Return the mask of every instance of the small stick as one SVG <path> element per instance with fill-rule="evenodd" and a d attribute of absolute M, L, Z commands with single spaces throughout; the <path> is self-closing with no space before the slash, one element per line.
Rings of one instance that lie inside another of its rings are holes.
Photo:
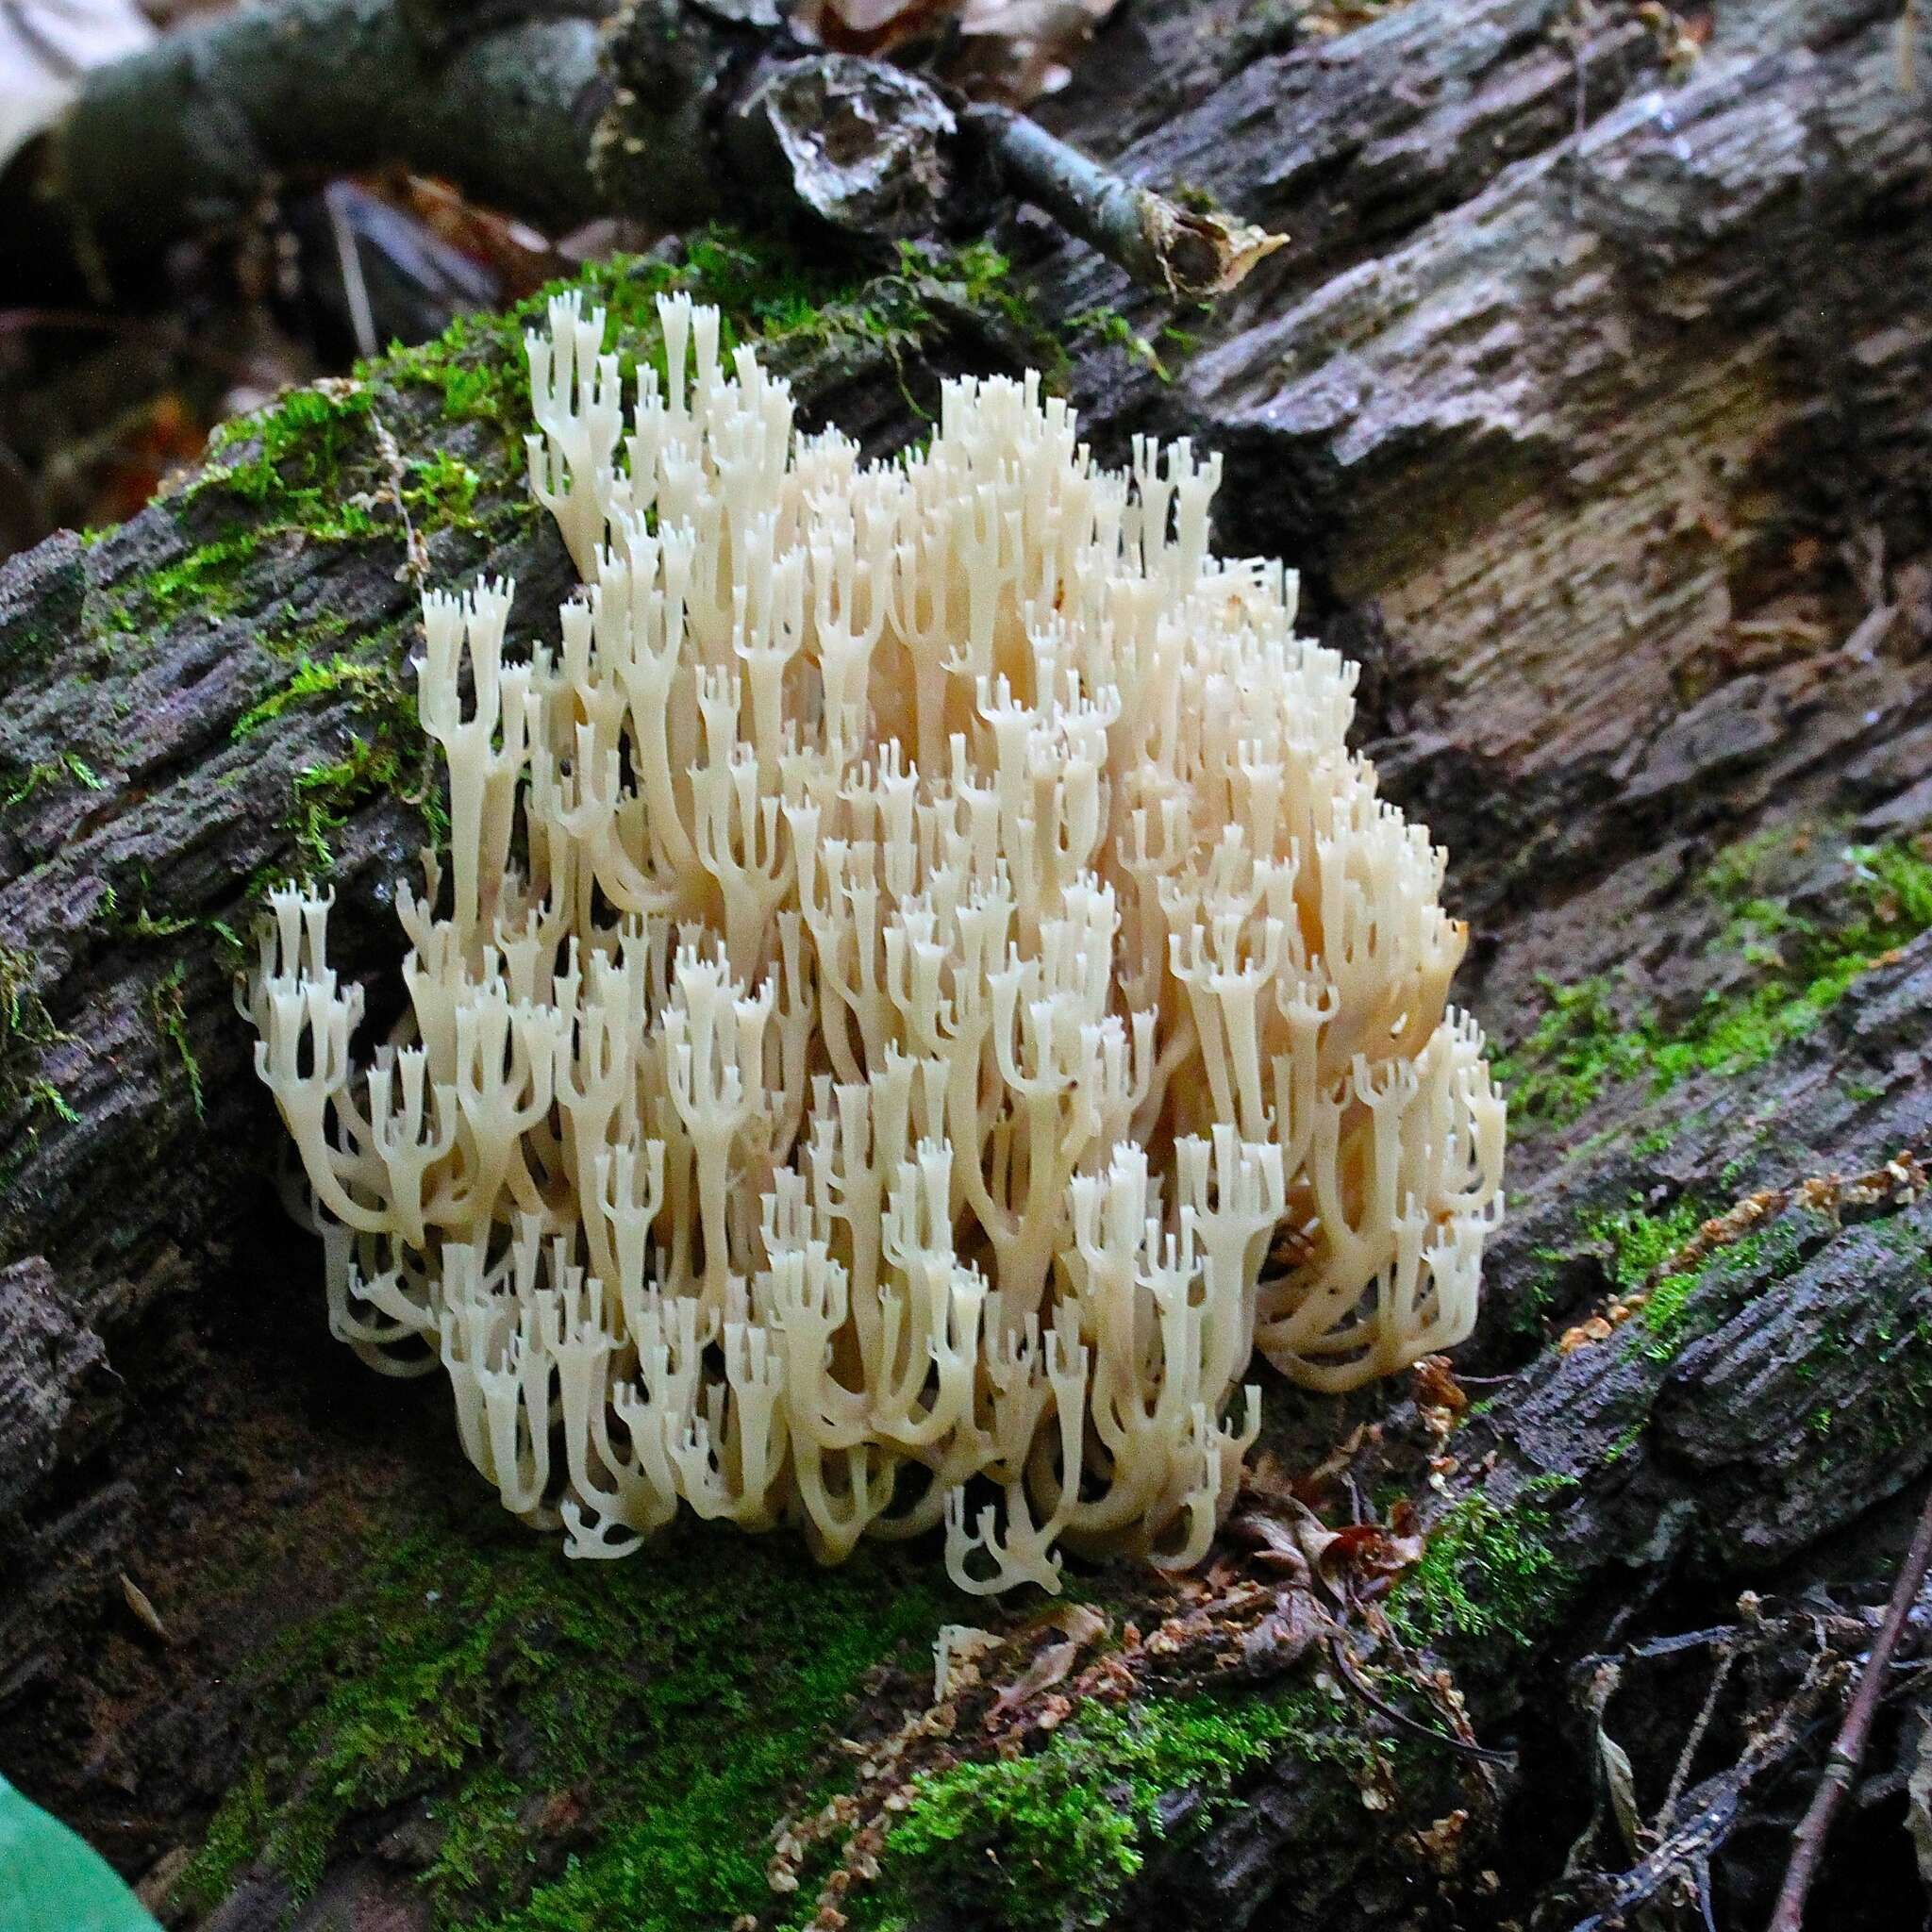
<path fill-rule="evenodd" d="M 1513 1766 L 1517 1760 L 1515 1753 L 1490 1748 L 1420 1722 L 1380 1697 L 1360 1676 L 1349 1657 L 1341 1632 L 1330 1633 L 1329 1651 L 1338 1670 L 1351 1690 L 1383 1717 L 1409 1734 L 1488 1763 Z"/>
<path fill-rule="evenodd" d="M 978 103 L 965 108 L 961 118 L 966 128 L 983 142 L 1006 183 L 1018 197 L 1030 201 L 1141 282 L 1183 300 L 1201 301 L 1235 287 L 1258 261 L 1288 240 L 1227 216 L 1189 209 L 1150 190 L 1137 186 L 1058 139 L 1032 119 L 1005 108 Z"/>
<path fill-rule="evenodd" d="M 1810 1804 L 1794 1835 L 1792 1852 L 1777 1904 L 1770 1923 L 1770 1932 L 1800 1932 L 1808 1891 L 1835 1815 L 1862 1761 L 1871 1726 L 1892 1656 L 1932 1561 L 1932 1494 L 1928 1494 L 1875 1641 L 1869 1653 L 1845 1718 Z"/>

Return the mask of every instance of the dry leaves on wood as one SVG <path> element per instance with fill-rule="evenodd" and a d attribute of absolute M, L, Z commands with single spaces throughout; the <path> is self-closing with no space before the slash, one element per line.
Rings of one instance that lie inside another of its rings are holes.
<path fill-rule="evenodd" d="M 836 50 L 875 57 L 907 52 L 925 42 L 934 73 L 978 99 L 1020 105 L 1063 87 L 1092 31 L 1112 12 L 1119 0 L 800 0 L 791 16 L 793 29 Z"/>
<path fill-rule="evenodd" d="M 1836 1224 L 1847 1209 L 1907 1207 L 1918 1200 L 1932 1184 L 1921 1152 L 1907 1147 L 1881 1166 L 1849 1176 L 1835 1174 L 1809 1176 L 1789 1187 L 1757 1190 L 1725 1211 L 1704 1222 L 1688 1241 L 1654 1268 L 1639 1290 L 1613 1296 L 1603 1309 L 1565 1331 L 1556 1345 L 1559 1354 L 1568 1354 L 1606 1339 L 1645 1306 L 1659 1282 L 1694 1272 L 1715 1254 L 1790 1208 L 1800 1208 Z"/>

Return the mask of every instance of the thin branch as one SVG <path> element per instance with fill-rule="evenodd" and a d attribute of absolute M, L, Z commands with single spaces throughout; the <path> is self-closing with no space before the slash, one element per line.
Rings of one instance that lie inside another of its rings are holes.
<path fill-rule="evenodd" d="M 1868 1655 L 1841 1728 L 1832 1747 L 1810 1805 L 1794 1836 L 1791 1855 L 1769 1932 L 1800 1932 L 1807 1895 L 1837 1810 L 1861 1765 L 1891 1658 L 1932 1561 L 1932 1493 L 1928 1493 L 1876 1639 Z"/>
<path fill-rule="evenodd" d="M 1185 300 L 1204 300 L 1231 289 L 1262 258 L 1286 243 L 1288 238 L 1223 215 L 1186 208 L 1154 191 L 1139 187 L 1069 146 L 1030 119 L 1006 108 L 981 104 L 964 109 L 962 124 L 982 141 L 1010 192 L 1042 208 L 1074 234 L 1113 260 L 1137 280 Z"/>
<path fill-rule="evenodd" d="M 1656 1823 L 1659 1833 L 1667 1833 L 1674 1822 L 1674 1814 L 1697 1756 L 1716 1710 L 1717 1704 L 1739 1655 L 1735 1645 L 1722 1646 L 1704 1702 L 1682 1747 Z"/>
<path fill-rule="evenodd" d="M 1379 1696 L 1360 1676 L 1347 1650 L 1345 1640 L 1340 1631 L 1334 1631 L 1329 1640 L 1329 1652 L 1338 1671 L 1349 1689 L 1374 1710 L 1408 1734 L 1484 1762 L 1513 1767 L 1517 1758 L 1515 1753 L 1489 1748 L 1422 1723 Z"/>

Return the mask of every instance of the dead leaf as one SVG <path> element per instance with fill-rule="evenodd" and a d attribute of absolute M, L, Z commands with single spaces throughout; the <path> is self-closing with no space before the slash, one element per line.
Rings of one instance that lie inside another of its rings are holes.
<path fill-rule="evenodd" d="M 941 1705 L 960 1687 L 965 1667 L 999 1645 L 1001 1640 L 992 1632 L 965 1624 L 946 1624 L 940 1628 L 934 1644 L 935 1676 L 933 1704 Z"/>
<path fill-rule="evenodd" d="M 838 52 L 876 58 L 941 25 L 957 11 L 956 0 L 800 0 L 791 12 L 790 25 L 798 35 Z"/>
<path fill-rule="evenodd" d="M 1420 1560 L 1424 1547 L 1421 1536 L 1395 1537 L 1381 1524 L 1356 1524 L 1338 1532 L 1324 1557 L 1323 1575 L 1332 1586 L 1345 1571 L 1373 1585 L 1382 1585 Z"/>
<path fill-rule="evenodd" d="M 1302 1587 L 1311 1580 L 1310 1567 L 1291 1526 L 1276 1518 L 1255 1513 L 1236 1519 L 1230 1525 L 1232 1533 L 1248 1537 L 1259 1544 L 1251 1560 Z"/>
<path fill-rule="evenodd" d="M 163 1622 L 148 1597 L 130 1578 L 125 1572 L 122 1572 L 119 1579 L 126 1605 L 138 1620 L 165 1644 L 173 1641 Z"/>
<path fill-rule="evenodd" d="M 965 0 L 960 11 L 958 50 L 949 66 L 949 77 L 976 97 L 1021 105 L 1063 88 L 1071 78 L 1073 66 L 1098 25 L 1112 12 L 1118 0 Z"/>
<path fill-rule="evenodd" d="M 1599 1754 L 1612 1809 L 1631 1858 L 1641 1861 L 1647 1850 L 1641 1814 L 1635 1793 L 1634 1770 L 1627 1753 L 1599 1725 L 1598 1732 Z"/>
<path fill-rule="evenodd" d="M 936 49 L 931 64 L 938 76 L 976 99 L 1021 106 L 1064 86 L 1080 53 L 1097 26 L 1113 11 L 1119 0 L 799 0 L 791 11 L 790 25 L 802 37 L 837 51 L 878 58 L 920 41 Z"/>
<path fill-rule="evenodd" d="M 1006 1713 L 1065 1678 L 1077 1656 L 1079 1645 L 1071 1640 L 1043 1647 L 1018 1678 L 1002 1690 L 995 1700 L 987 1721 L 990 1726 Z"/>
<path fill-rule="evenodd" d="M 1414 1397 L 1419 1407 L 1444 1408 L 1458 1414 L 1467 1407 L 1469 1398 L 1456 1378 L 1448 1357 L 1441 1354 L 1433 1354 L 1423 1357 L 1413 1365 L 1412 1377 Z"/>
<path fill-rule="evenodd" d="M 1241 1644 L 1241 1663 L 1255 1674 L 1275 1674 L 1292 1666 L 1328 1628 L 1328 1620 L 1306 1591 L 1284 1591 L 1277 1596 L 1276 1607 L 1244 1635 Z"/>
<path fill-rule="evenodd" d="M 1111 1630 L 1111 1620 L 1091 1606 L 1074 1603 L 1057 1606 L 1047 1621 L 1050 1627 L 1058 1628 L 1071 1641 L 1080 1647 L 1104 1637 Z"/>
<path fill-rule="evenodd" d="M 1372 1425 L 1365 1424 L 1357 1426 L 1303 1481 L 1303 1486 L 1321 1483 L 1349 1468 L 1367 1442 L 1373 1440 Z"/>
<path fill-rule="evenodd" d="M 1462 1844 L 1470 1816 L 1467 1809 L 1458 1807 L 1435 1821 L 1432 1824 L 1415 1834 L 1417 1849 L 1439 1870 L 1446 1873 L 1454 1869 L 1460 1857 Z"/>

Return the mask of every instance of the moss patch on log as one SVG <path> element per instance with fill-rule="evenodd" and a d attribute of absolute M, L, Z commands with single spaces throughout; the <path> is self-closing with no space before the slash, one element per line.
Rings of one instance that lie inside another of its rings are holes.
<path fill-rule="evenodd" d="M 42 968 L 32 956 L 19 948 L 0 945 L 0 1122 L 20 1117 L 19 1143 L 0 1167 L 0 1198 L 4 1195 L 46 1125 L 76 1124 L 78 1116 L 57 1084 L 44 1072 L 46 1053 L 70 1038 L 55 1022 L 42 993 Z"/>
<path fill-rule="evenodd" d="M 917 1921 L 922 1903 L 952 1897 L 998 1897 L 997 1924 L 1024 1932 L 1108 1924 L 1124 1889 L 1141 1873 L 1156 1843 L 1202 1831 L 1227 1809 L 1242 1778 L 1285 1757 L 1337 1772 L 1332 1792 L 1358 1814 L 1363 1801 L 1383 1809 L 1413 1747 L 1360 1729 L 1339 1695 L 1304 1679 L 1289 1690 L 1210 1690 L 1149 1695 L 1123 1707 L 1085 1706 L 1033 1753 L 970 1761 L 914 1780 L 908 1806 L 887 1838 L 879 1886 L 848 1900 L 852 1925 L 883 1931 Z"/>
<path fill-rule="evenodd" d="M 1553 1545 L 1552 1499 L 1575 1487 L 1574 1478 L 1554 1474 L 1530 1482 L 1507 1503 L 1498 1504 L 1480 1491 L 1457 1501 L 1430 1527 L 1421 1560 L 1399 1580 L 1389 1608 L 1391 1624 L 1408 1643 L 1454 1647 L 1457 1640 L 1472 1640 L 1504 1652 L 1527 1650 L 1557 1624 L 1571 1601 L 1578 1579 Z"/>
<path fill-rule="evenodd" d="M 608 312 L 607 341 L 617 353 L 626 391 L 641 361 L 664 369 L 656 304 L 660 295 L 681 293 L 721 308 L 723 346 L 755 340 L 773 373 L 795 376 L 821 356 L 845 366 L 882 355 L 906 377 L 909 359 L 969 319 L 1025 345 L 1055 370 L 1066 366 L 1065 348 L 1020 291 L 1007 258 L 984 242 L 944 250 L 904 243 L 893 271 L 868 276 L 764 239 L 756 242 L 729 229 L 713 228 L 689 240 L 677 260 L 614 256 L 501 313 L 462 317 L 431 344 L 397 349 L 358 373 L 364 378 L 425 388 L 438 393 L 446 421 L 486 424 L 501 436 L 513 466 L 521 465 L 530 395 L 523 346 L 524 331 L 541 325 L 549 297 L 571 288 Z M 908 394 L 908 402 L 919 416 L 926 409 Z"/>
<path fill-rule="evenodd" d="M 518 1932 L 717 1927 L 774 1907 L 764 1877 L 770 1829 L 787 1810 L 816 1796 L 811 1783 L 872 1669 L 895 1657 L 919 1668 L 940 1624 L 970 1608 L 924 1563 L 868 1551 L 838 1570 L 817 1570 L 789 1538 L 751 1539 L 708 1526 L 671 1533 L 635 1562 L 571 1564 L 557 1546 L 492 1522 L 481 1507 L 441 1521 L 376 1524 L 374 1543 L 392 1542 L 336 1607 L 287 1634 L 259 1665 L 252 1700 L 261 1714 L 256 1756 L 234 1781 L 176 1894 L 184 1904 L 211 1907 L 251 1865 L 282 1875 L 298 1900 L 312 1890 L 344 1831 L 409 1825 L 436 1924 Z"/>
<path fill-rule="evenodd" d="M 1641 1080 L 1657 1095 L 1704 1072 L 1729 1076 L 1764 1063 L 1784 1045 L 1807 1033 L 1838 1003 L 1859 975 L 1886 962 L 1932 925 L 1932 865 L 1924 833 L 1875 845 L 1845 845 L 1825 904 L 1807 912 L 1760 889 L 1761 874 L 1796 839 L 1809 843 L 1822 834 L 1802 832 L 1740 841 L 1713 861 L 1696 889 L 1721 927 L 1711 955 L 1732 958 L 1745 969 L 1733 984 L 1707 991 L 1690 1008 L 1674 1013 L 1631 996 L 1620 981 L 1599 974 L 1567 985 L 1545 981 L 1549 1005 L 1530 1033 L 1492 1064 L 1508 1093 L 1513 1122 L 1536 1127 L 1561 1127 L 1580 1118 L 1609 1088 Z"/>

